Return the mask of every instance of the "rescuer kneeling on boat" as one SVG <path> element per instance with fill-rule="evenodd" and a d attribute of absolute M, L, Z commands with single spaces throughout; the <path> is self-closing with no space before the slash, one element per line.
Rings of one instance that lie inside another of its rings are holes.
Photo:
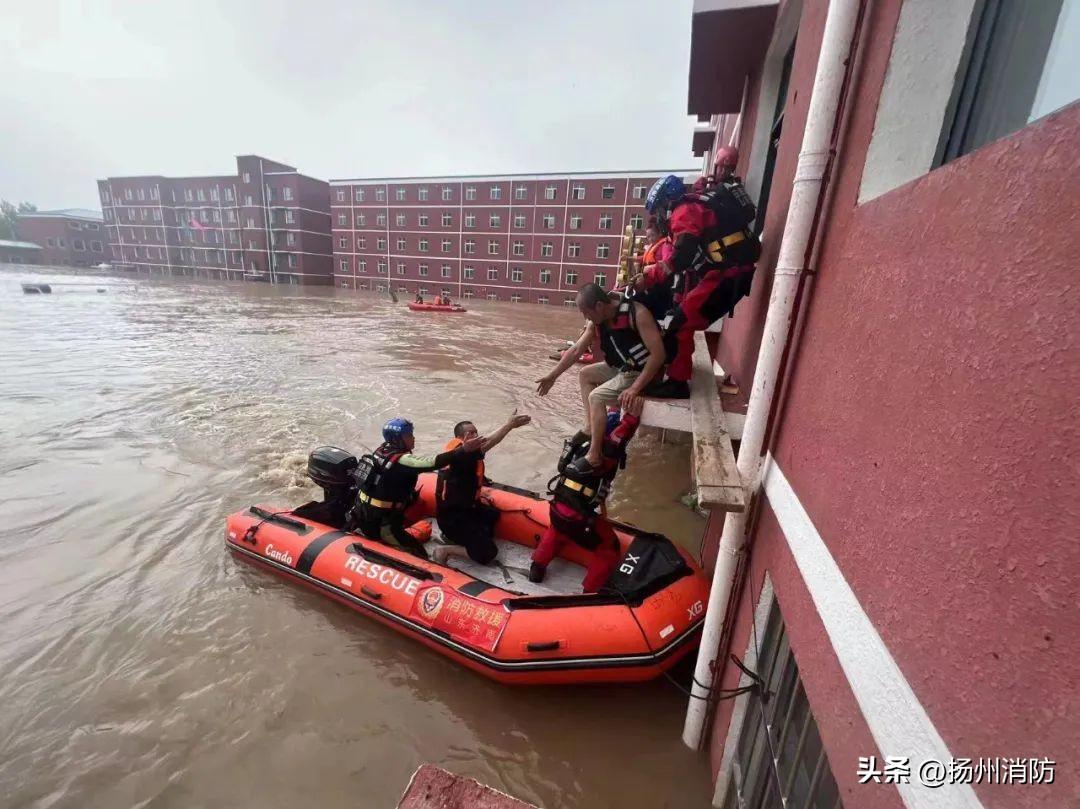
<path fill-rule="evenodd" d="M 587 327 L 573 347 L 566 351 L 554 369 L 538 381 L 538 395 L 546 395 L 558 377 L 576 362 L 597 336 L 604 356 L 604 362 L 594 363 L 583 368 L 579 375 L 587 428 L 577 436 L 583 441 L 591 436 L 585 462 L 594 466 L 600 466 L 607 407 L 617 404 L 627 411 L 662 368 L 665 360 L 665 352 L 659 328 L 653 316 L 645 306 L 616 293 L 611 295 L 594 282 L 581 287 L 577 300 L 579 309 L 588 322 Z"/>
<path fill-rule="evenodd" d="M 582 584 L 585 593 L 597 592 L 607 581 L 620 558 L 620 548 L 617 536 L 611 524 L 597 511 L 606 501 L 612 481 L 625 462 L 626 446 L 637 431 L 643 400 L 637 397 L 620 418 L 617 411 L 606 415 L 605 434 L 601 444 L 601 464 L 597 467 L 588 463 L 585 458 L 589 443 L 588 439 L 579 440 L 580 434 L 567 442 L 559 462 L 559 474 L 549 487 L 553 497 L 550 507 L 550 523 L 533 554 L 529 577 L 531 582 L 542 582 L 547 567 L 568 541 L 572 541 L 594 552 Z"/>
<path fill-rule="evenodd" d="M 412 422 L 396 417 L 385 424 L 382 431 L 384 442 L 373 453 L 362 457 L 356 471 L 356 478 L 359 484 L 357 503 L 352 513 L 351 526 L 370 538 L 400 547 L 419 557 L 427 559 L 427 554 L 420 540 L 407 530 L 404 523 L 405 511 L 415 498 L 419 473 L 440 469 L 447 466 L 457 458 L 481 450 L 484 438 L 478 437 L 464 441 L 457 448 L 432 456 L 418 456 L 411 453 L 415 443 Z"/>
<path fill-rule="evenodd" d="M 484 437 L 479 450 L 455 456 L 448 466 L 439 471 L 435 494 L 437 520 L 444 539 L 453 544 L 439 546 L 433 549 L 432 560 L 443 565 L 449 556 L 467 556 L 477 563 L 486 565 L 494 561 L 498 552 L 494 539 L 494 527 L 501 511 L 481 498 L 481 487 L 490 482 L 485 475 L 484 455 L 501 442 L 512 430 L 527 425 L 532 419 L 527 415 L 518 415 L 516 409 L 505 424 L 489 436 Z M 476 439 L 479 433 L 471 421 L 462 421 L 454 426 L 454 437 L 445 445 L 444 451 L 452 451 L 462 446 L 465 441 Z"/>

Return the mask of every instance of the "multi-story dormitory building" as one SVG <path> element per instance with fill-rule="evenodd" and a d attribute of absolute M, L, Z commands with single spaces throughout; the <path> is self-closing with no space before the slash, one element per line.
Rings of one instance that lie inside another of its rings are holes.
<path fill-rule="evenodd" d="M 154 274 L 181 275 L 226 280 L 256 279 L 289 284 L 332 284 L 332 258 L 328 184 L 299 173 L 294 167 L 255 156 L 237 156 L 237 174 L 174 178 L 159 176 L 114 177 L 98 181 L 111 263 Z"/>

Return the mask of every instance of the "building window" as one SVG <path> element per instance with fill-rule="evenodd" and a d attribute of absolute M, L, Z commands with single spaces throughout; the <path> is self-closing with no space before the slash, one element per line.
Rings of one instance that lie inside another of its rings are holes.
<path fill-rule="evenodd" d="M 743 806 L 840 806 L 840 795 L 810 706 L 778 607 L 773 601 L 761 639 L 760 656 L 754 668 L 766 681 L 767 701 L 762 702 L 757 689 L 739 698 L 746 700 L 739 737 L 732 759 L 727 788 L 721 806 L 725 809 L 736 809 Z"/>
<path fill-rule="evenodd" d="M 527 197 L 527 186 L 517 186 L 514 193 L 517 200 L 525 200 Z"/>
<path fill-rule="evenodd" d="M 103 189 L 101 192 L 102 203 L 110 203 L 110 195 L 108 190 Z"/>
<path fill-rule="evenodd" d="M 158 222 L 162 221 L 161 209 L 154 209 L 152 212 L 153 221 Z M 214 211 L 215 217 L 215 221 L 220 221 L 219 211 Z"/>
<path fill-rule="evenodd" d="M 124 192 L 125 199 L 129 201 L 133 200 L 133 194 L 132 189 L 126 188 Z M 190 196 L 190 191 L 187 191 L 188 195 Z"/>
<path fill-rule="evenodd" d="M 402 262 L 398 262 L 396 266 L 396 271 L 398 275 L 405 275 L 406 269 L 406 264 Z"/>
<path fill-rule="evenodd" d="M 291 224 L 295 223 L 295 212 L 291 209 L 285 211 L 285 221 L 287 224 Z"/>
<path fill-rule="evenodd" d="M 345 198 L 345 193 L 344 189 L 338 189 L 336 192 L 336 197 L 338 202 L 344 202 Z"/>
<path fill-rule="evenodd" d="M 1018 130 L 1080 97 L 1080 74 L 1071 56 L 1080 44 L 1080 27 L 1077 10 L 1072 3 L 1057 1 L 1025 3 L 988 0 L 980 5 L 972 23 L 971 51 L 958 88 L 954 115 L 946 132 L 941 163 L 947 162 Z"/>
<path fill-rule="evenodd" d="M 583 201 L 585 198 L 585 187 L 582 185 L 574 185 L 571 190 L 571 198 L 574 200 Z"/>
<path fill-rule="evenodd" d="M 475 240 L 471 240 L 471 239 L 464 242 L 464 253 L 469 254 L 475 253 L 475 249 L 476 245 Z"/>
<path fill-rule="evenodd" d="M 465 199 L 470 201 L 476 199 L 476 188 L 471 186 L 465 188 Z"/>
<path fill-rule="evenodd" d="M 190 202 L 194 202 L 194 197 L 193 193 L 191 189 L 185 189 L 184 194 L 185 201 Z M 130 199 L 130 190 L 128 190 L 128 199 Z"/>
<path fill-rule="evenodd" d="M 429 266 L 426 264 L 419 264 L 418 270 L 419 276 L 424 277 L 428 276 L 429 272 Z"/>
<path fill-rule="evenodd" d="M 401 213 L 397 213 L 395 217 L 395 223 L 397 227 L 405 227 L 406 223 L 406 215 Z"/>
<path fill-rule="evenodd" d="M 465 215 L 465 228 L 476 228 L 476 215 L 471 213 Z"/>
<path fill-rule="evenodd" d="M 517 214 L 514 218 L 514 228 L 524 228 L 526 225 L 526 219 L 525 215 L 521 214 Z"/>
<path fill-rule="evenodd" d="M 402 238 L 396 239 L 396 248 L 397 252 L 401 253 L 405 252 L 407 245 L 406 239 Z"/>
<path fill-rule="evenodd" d="M 574 307 L 576 306 L 576 299 L 573 297 L 569 297 L 564 299 L 563 306 L 567 308 Z"/>
<path fill-rule="evenodd" d="M 583 218 L 581 215 L 572 215 L 570 218 L 570 230 L 580 230 L 582 226 Z"/>
<path fill-rule="evenodd" d="M 543 229 L 555 229 L 555 216 L 548 214 L 543 216 Z"/>
<path fill-rule="evenodd" d="M 158 186 L 155 186 L 150 189 L 150 198 L 153 200 L 160 200 L 159 190 Z M 212 191 L 211 198 L 216 201 L 218 198 L 218 190 L 216 186 Z"/>
<path fill-rule="evenodd" d="M 375 192 L 376 196 L 376 201 L 381 202 L 385 202 L 386 198 L 386 188 L 377 188 Z"/>
<path fill-rule="evenodd" d="M 366 273 L 367 264 L 366 260 L 360 260 L 358 263 L 358 272 L 362 273 Z"/>
<path fill-rule="evenodd" d="M 337 224 L 340 226 L 347 226 L 347 214 L 338 214 L 337 219 Z"/>
<path fill-rule="evenodd" d="M 206 201 L 204 189 L 197 189 L 197 198 L 200 203 Z M 144 198 L 142 188 L 139 191 L 139 198 L 142 199 Z"/>
<path fill-rule="evenodd" d="M 282 191 L 283 200 L 288 201 L 293 201 L 293 191 L 291 187 L 285 186 Z"/>
<path fill-rule="evenodd" d="M 604 213 L 600 217 L 598 227 L 601 230 L 610 230 L 612 226 L 613 218 L 611 214 Z"/>
<path fill-rule="evenodd" d="M 520 267 L 512 267 L 511 270 L 511 281 L 514 282 L 519 283 L 523 282 L 523 269 Z"/>
<path fill-rule="evenodd" d="M 520 241 L 514 241 L 512 245 L 512 254 L 518 256 L 525 256 L 525 246 L 524 242 Z"/>
<path fill-rule="evenodd" d="M 451 201 L 453 196 L 452 192 L 452 188 L 448 186 L 443 186 L 441 192 L 441 199 L 444 201 Z"/>
<path fill-rule="evenodd" d="M 643 199 L 645 196 L 647 188 L 645 184 L 635 184 L 632 189 L 632 197 L 635 199 Z"/>
<path fill-rule="evenodd" d="M 602 199 L 613 199 L 615 195 L 615 190 L 614 186 L 606 185 L 602 187 Z"/>
<path fill-rule="evenodd" d="M 247 184 L 251 182 L 250 173 L 245 171 L 242 175 L 242 183 Z"/>
<path fill-rule="evenodd" d="M 499 245 L 497 241 L 493 240 L 488 240 L 488 255 L 497 255 L 499 251 Z"/>
<path fill-rule="evenodd" d="M 451 277 L 451 266 L 447 264 L 443 264 L 441 267 L 441 278 L 447 279 Z"/>
<path fill-rule="evenodd" d="M 486 297 L 489 300 L 494 301 L 498 301 L 499 297 L 497 293 L 488 293 Z"/>
<path fill-rule="evenodd" d="M 298 265 L 298 258 L 296 254 L 290 253 L 288 256 L 288 267 L 292 268 L 296 268 Z"/>
<path fill-rule="evenodd" d="M 546 296 L 538 296 L 537 301 L 538 304 L 548 304 L 550 299 Z"/>
<path fill-rule="evenodd" d="M 254 207 L 252 195 L 245 196 L 244 203 L 245 207 Z"/>
<path fill-rule="evenodd" d="M 487 281 L 495 281 L 499 279 L 499 273 L 498 268 L 493 266 L 489 266 L 487 272 Z"/>
<path fill-rule="evenodd" d="M 388 266 L 387 262 L 383 261 L 379 261 L 377 264 L 377 270 L 379 274 L 388 274 Z"/>
<path fill-rule="evenodd" d="M 593 281 L 594 283 L 601 287 L 606 287 L 606 273 L 595 273 Z"/>
<path fill-rule="evenodd" d="M 362 213 L 356 215 L 356 228 L 363 228 L 366 223 L 366 215 Z"/>
<path fill-rule="evenodd" d="M 442 240 L 441 245 L 441 251 L 444 253 L 450 253 L 451 251 L 452 244 L 451 240 Z"/>
<path fill-rule="evenodd" d="M 427 296 L 429 292 L 428 288 L 422 286 L 417 288 L 417 292 L 421 297 Z"/>
<path fill-rule="evenodd" d="M 140 201 L 144 201 L 146 198 L 145 193 L 145 189 L 139 188 L 137 191 L 137 199 Z M 200 200 L 202 199 L 200 190 Z"/>
<path fill-rule="evenodd" d="M 365 198 L 365 191 L 361 188 L 357 188 L 355 191 L 355 202 L 363 202 Z"/>
<path fill-rule="evenodd" d="M 395 195 L 396 201 L 401 202 L 406 201 L 406 190 L 403 188 L 397 188 L 395 191 Z"/>
<path fill-rule="evenodd" d="M 377 251 L 384 252 L 387 248 L 387 240 L 384 238 L 377 238 Z"/>
<path fill-rule="evenodd" d="M 596 257 L 600 259 L 605 259 L 609 257 L 610 251 L 610 245 L 605 243 L 597 244 L 596 253 Z"/>
<path fill-rule="evenodd" d="M 92 252 L 100 253 L 103 252 L 103 246 L 102 242 L 98 241 L 90 241 L 90 247 Z"/>
<path fill-rule="evenodd" d="M 357 250 L 362 250 L 366 248 L 366 237 L 362 236 L 358 236 L 356 240 L 356 244 Z"/>
<path fill-rule="evenodd" d="M 581 247 L 579 243 L 574 242 L 570 242 L 567 246 L 567 255 L 570 257 L 579 257 Z"/>
<path fill-rule="evenodd" d="M 46 247 L 51 248 L 55 246 L 54 239 L 50 237 L 46 237 Z"/>
<path fill-rule="evenodd" d="M 339 269 L 342 274 L 346 274 L 348 271 L 348 259 L 341 259 L 339 263 Z"/>
<path fill-rule="evenodd" d="M 545 200 L 555 200 L 557 197 L 557 187 L 553 185 L 549 185 L 545 187 L 544 195 Z"/>
<path fill-rule="evenodd" d="M 339 249 L 346 249 L 348 245 L 348 241 L 347 237 L 343 236 L 339 238 Z"/>
<path fill-rule="evenodd" d="M 630 217 L 629 222 L 630 226 L 635 230 L 639 230 L 643 228 L 644 224 L 644 217 L 640 214 L 635 214 Z"/>
<path fill-rule="evenodd" d="M 255 221 L 253 217 L 248 217 L 246 223 L 246 227 L 249 229 L 254 229 L 255 225 Z"/>
<path fill-rule="evenodd" d="M 419 239 L 419 251 L 425 253 L 429 251 L 429 241 L 426 239 Z"/>
<path fill-rule="evenodd" d="M 441 218 L 441 223 L 443 228 L 452 227 L 452 214 L 444 213 Z"/>
<path fill-rule="evenodd" d="M 233 193 L 232 188 L 226 187 L 224 191 L 224 199 L 229 202 L 233 201 Z"/>
<path fill-rule="evenodd" d="M 541 244 L 541 251 L 540 253 L 541 257 L 549 257 L 553 256 L 553 243 L 549 242 L 545 242 Z"/>
<path fill-rule="evenodd" d="M 462 294 L 463 299 L 473 299 L 474 295 L 473 291 L 466 289 Z"/>
<path fill-rule="evenodd" d="M 492 185 L 489 190 L 490 200 L 497 200 L 501 199 L 501 187 L 497 185 Z"/>
<path fill-rule="evenodd" d="M 539 283 L 545 285 L 549 285 L 551 281 L 551 269 L 541 269 L 539 273 Z"/>
<path fill-rule="evenodd" d="M 418 190 L 418 201 L 424 202 L 428 200 L 428 187 L 420 187 Z"/>
<path fill-rule="evenodd" d="M 387 217 L 385 213 L 378 213 L 377 216 L 376 223 L 378 227 L 386 227 L 387 221 Z"/>
<path fill-rule="evenodd" d="M 474 267 L 470 266 L 465 266 L 463 269 L 463 278 L 466 280 L 473 280 L 475 275 L 475 271 Z"/>
<path fill-rule="evenodd" d="M 570 286 L 576 285 L 578 278 L 578 274 L 576 270 L 571 269 L 566 271 L 565 278 L 565 283 Z"/>
<path fill-rule="evenodd" d="M 510 302 L 515 303 L 520 303 L 522 300 L 522 296 L 519 294 L 511 294 L 510 298 Z"/>
<path fill-rule="evenodd" d="M 493 229 L 498 229 L 501 225 L 501 218 L 498 214 L 493 214 L 489 216 L 489 227 Z"/>

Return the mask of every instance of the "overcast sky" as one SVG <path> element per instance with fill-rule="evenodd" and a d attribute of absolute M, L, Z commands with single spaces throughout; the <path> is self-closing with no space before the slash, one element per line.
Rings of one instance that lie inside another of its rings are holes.
<path fill-rule="evenodd" d="M 696 166 L 689 149 L 694 121 L 685 114 L 691 0 L 429 0 L 330 2 L 259 0 L 83 3 L 40 0 L 6 7 L 0 29 L 0 198 L 37 203 L 40 208 L 98 207 L 95 178 L 136 174 L 201 175 L 235 172 L 234 155 L 255 153 L 297 166 L 302 172 L 324 179 L 369 176 L 672 168 Z"/>

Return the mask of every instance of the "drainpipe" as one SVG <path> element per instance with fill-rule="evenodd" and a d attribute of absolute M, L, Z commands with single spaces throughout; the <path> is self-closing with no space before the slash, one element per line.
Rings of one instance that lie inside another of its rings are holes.
<path fill-rule="evenodd" d="M 760 490 L 764 436 L 777 387 L 783 354 L 793 319 L 796 293 L 807 264 L 808 250 L 824 185 L 823 181 L 830 158 L 830 150 L 848 64 L 853 55 L 854 37 L 861 6 L 860 0 L 830 0 L 787 219 L 782 239 L 736 468 L 747 488 L 748 504 Z M 747 513 L 727 513 L 718 553 L 682 739 L 689 748 L 699 749 L 704 736 L 713 673 L 712 666 L 718 652 L 728 604 L 747 527 Z"/>

